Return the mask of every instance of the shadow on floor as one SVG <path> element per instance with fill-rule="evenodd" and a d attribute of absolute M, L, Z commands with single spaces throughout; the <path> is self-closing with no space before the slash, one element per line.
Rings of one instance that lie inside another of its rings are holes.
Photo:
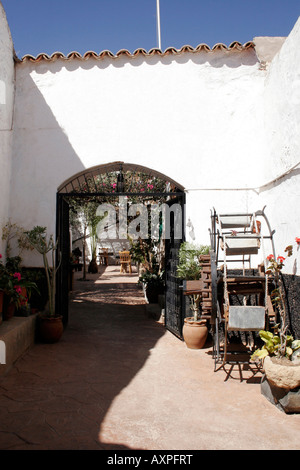
<path fill-rule="evenodd" d="M 101 425 L 112 402 L 142 368 L 149 356 L 149 352 L 165 332 L 163 325 L 147 317 L 143 293 L 136 283 L 137 278 L 132 277 L 131 282 L 116 275 L 114 283 L 101 284 L 96 279 L 86 282 L 75 281 L 74 289 L 70 303 L 69 323 L 60 341 L 53 345 L 37 344 L 19 360 L 11 371 L 0 383 L 0 405 L 1 409 L 0 436 L 0 449 L 47 449 L 52 450 L 127 449 L 118 442 L 117 435 L 109 442 L 116 442 L 116 446 L 101 442 Z"/>

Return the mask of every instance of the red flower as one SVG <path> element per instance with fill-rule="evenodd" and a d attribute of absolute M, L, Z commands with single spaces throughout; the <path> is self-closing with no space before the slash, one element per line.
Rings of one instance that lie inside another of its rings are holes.
<path fill-rule="evenodd" d="M 280 256 L 279 257 L 278 255 L 277 260 L 279 263 L 284 263 L 282 262 L 286 259 L 284 257 Z"/>
<path fill-rule="evenodd" d="M 2 258 L 2 254 L 0 254 L 0 260 Z"/>
<path fill-rule="evenodd" d="M 267 260 L 272 261 L 270 260 L 274 260 L 274 255 L 273 254 L 269 254 L 271 255 L 267 256 Z"/>
<path fill-rule="evenodd" d="M 22 292 L 22 291 L 21 287 L 17 285 L 18 286 L 14 286 L 15 289 L 18 294 L 21 294 Z"/>
<path fill-rule="evenodd" d="M 16 273 L 15 272 L 13 276 L 18 279 L 19 282 L 21 279 L 21 274 L 17 272 Z"/>
<path fill-rule="evenodd" d="M 298 245 L 300 245 L 300 237 L 296 237 L 295 240 Z"/>

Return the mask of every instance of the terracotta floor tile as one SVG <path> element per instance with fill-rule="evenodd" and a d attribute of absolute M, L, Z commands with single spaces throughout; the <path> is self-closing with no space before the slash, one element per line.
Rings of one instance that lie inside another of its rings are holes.
<path fill-rule="evenodd" d="M 226 371 L 215 372 L 209 344 L 203 350 L 189 350 L 186 345 L 165 329 L 161 323 L 147 316 L 142 290 L 137 286 L 137 277 L 120 275 L 118 267 L 109 266 L 105 272 L 90 276 L 90 281 L 84 282 L 77 280 L 71 295 L 69 323 L 59 343 L 52 345 L 37 344 L 17 362 L 12 370 L 0 380 L 0 449 L 41 450 L 126 450 L 139 449 L 162 450 L 282 450 L 299 449 L 300 415 L 285 415 L 261 396 L 259 377 L 251 378 L 251 372 L 243 370 L 244 380 L 240 382 L 239 370 L 232 370 L 229 380 Z"/>

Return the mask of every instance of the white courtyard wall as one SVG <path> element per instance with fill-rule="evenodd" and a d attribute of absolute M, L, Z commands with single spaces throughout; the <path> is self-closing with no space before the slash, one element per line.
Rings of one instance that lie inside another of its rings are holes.
<path fill-rule="evenodd" d="M 10 184 L 11 180 L 12 136 L 13 103 L 14 99 L 14 75 L 13 44 L 9 28 L 7 23 L 6 16 L 1 3 L 0 4 L 0 227 L 6 224 L 9 216 Z M 0 253 L 4 255 L 5 245 L 0 236 Z"/>
<path fill-rule="evenodd" d="M 11 217 L 23 226 L 46 225 L 51 232 L 55 230 L 56 189 L 66 179 L 85 168 L 104 163 L 119 161 L 144 165 L 168 175 L 189 190 L 187 197 L 187 216 L 192 216 L 198 238 L 205 226 L 206 237 L 209 224 L 209 211 L 214 201 L 224 203 L 224 197 L 219 191 L 212 197 L 194 190 L 206 188 L 244 188 L 260 184 L 263 180 L 258 168 L 266 153 L 263 123 L 263 99 L 265 72 L 261 70 L 254 49 L 242 51 L 185 53 L 180 56 L 122 58 L 84 61 L 78 59 L 19 63 L 16 67 L 17 83 L 14 128 L 14 185 L 19 188 L 18 195 L 11 198 Z M 232 210 L 245 208 L 246 201 L 235 198 Z M 208 210 L 198 213 L 204 197 Z"/>
<path fill-rule="evenodd" d="M 277 253 L 285 256 L 284 251 L 286 246 L 292 244 L 296 248 L 295 237 L 300 237 L 300 51 L 299 47 L 300 41 L 300 17 L 278 53 L 274 58 L 268 70 L 265 87 L 265 124 L 267 144 L 269 150 L 268 157 L 265 161 L 265 175 L 266 181 L 276 180 L 260 190 L 260 198 L 267 205 L 272 225 L 276 230 L 275 238 L 277 249 Z M 285 271 L 300 275 L 300 257 L 299 250 L 294 249 L 294 256 L 286 261 Z"/>
<path fill-rule="evenodd" d="M 10 216 L 15 222 L 28 228 L 38 224 L 46 226 L 51 234 L 55 232 L 56 203 L 56 190 L 61 183 L 75 173 L 95 165 L 117 161 L 140 164 L 164 173 L 180 183 L 187 191 L 187 219 L 193 224 L 196 241 L 209 244 L 210 210 L 214 207 L 219 211 L 254 211 L 267 205 L 266 212 L 276 233 L 276 244 L 280 247 L 288 236 L 294 237 L 290 216 L 294 219 L 295 232 L 300 223 L 295 204 L 299 196 L 297 180 L 294 180 L 293 194 L 286 189 L 290 179 L 281 179 L 270 185 L 266 184 L 296 164 L 299 153 L 299 53 L 299 21 L 266 71 L 261 66 L 254 49 L 189 53 L 185 52 L 180 55 L 126 57 L 80 60 L 24 61 L 16 65 L 16 94 L 14 116 L 13 165 L 13 188 L 11 192 Z M 38 262 L 30 258 L 30 264 Z"/>

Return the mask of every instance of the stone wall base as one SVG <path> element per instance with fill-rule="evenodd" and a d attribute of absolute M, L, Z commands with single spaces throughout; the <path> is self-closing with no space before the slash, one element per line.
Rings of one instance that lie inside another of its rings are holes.
<path fill-rule="evenodd" d="M 13 317 L 7 321 L 3 321 L 0 326 L 0 348 L 1 352 L 0 357 L 1 361 L 0 368 L 0 377 L 5 375 L 12 367 L 15 362 L 34 344 L 35 340 L 36 319 L 36 315 L 31 315 L 27 317 Z"/>

